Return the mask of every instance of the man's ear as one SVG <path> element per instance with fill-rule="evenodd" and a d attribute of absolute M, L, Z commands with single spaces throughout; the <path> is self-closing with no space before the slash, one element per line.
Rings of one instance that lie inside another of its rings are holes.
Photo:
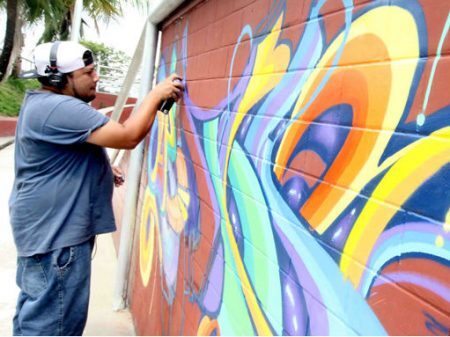
<path fill-rule="evenodd" d="M 65 84 L 61 91 L 63 94 L 72 96 L 73 94 L 73 89 L 72 91 L 73 84 L 72 86 L 73 78 L 73 74 L 71 73 L 65 74 L 66 77 Z"/>

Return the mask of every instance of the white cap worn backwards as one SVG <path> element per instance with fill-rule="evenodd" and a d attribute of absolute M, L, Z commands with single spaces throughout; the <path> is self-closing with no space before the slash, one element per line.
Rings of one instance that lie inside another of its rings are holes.
<path fill-rule="evenodd" d="M 94 62 L 92 52 L 84 46 L 78 43 L 71 41 L 55 41 L 59 44 L 56 51 L 56 67 L 58 72 L 63 73 L 69 73 L 82 68 Z M 56 42 L 49 42 L 37 46 L 34 51 L 34 56 L 35 70 L 29 71 L 22 74 L 18 77 L 27 79 L 28 78 L 45 77 L 49 75 L 49 67 L 51 67 L 50 56 L 52 47 Z"/>

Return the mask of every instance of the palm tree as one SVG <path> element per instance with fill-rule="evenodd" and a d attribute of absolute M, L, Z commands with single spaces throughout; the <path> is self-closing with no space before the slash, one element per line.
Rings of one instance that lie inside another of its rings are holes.
<path fill-rule="evenodd" d="M 13 52 L 15 38 L 17 38 L 16 29 L 17 29 L 16 24 L 19 17 L 19 0 L 6 0 L 6 11 L 7 15 L 5 36 L 4 41 L 2 52 L 0 56 L 0 81 L 2 80 L 7 71 L 11 66 L 10 63 L 10 59 Z M 5 1 L 1 1 L 0 4 L 4 5 Z"/>
<path fill-rule="evenodd" d="M 56 39 L 65 40 L 69 38 L 70 34 L 70 29 L 72 25 L 72 20 L 74 12 L 75 0 L 64 1 L 48 1 L 45 9 L 41 11 L 41 16 L 44 20 L 45 28 L 39 42 L 48 42 Z M 98 30 L 98 19 L 106 21 L 112 18 L 116 18 L 122 14 L 121 0 L 83 0 L 83 8 L 94 21 L 94 22 Z M 82 25 L 80 37 L 82 36 Z"/>
<path fill-rule="evenodd" d="M 0 58 L 0 80 L 8 78 L 12 70 L 12 66 L 20 54 L 22 40 L 22 29 L 23 23 L 21 20 L 22 16 L 27 23 L 31 24 L 40 20 L 44 20 L 44 32 L 38 43 L 51 41 L 57 39 L 66 40 L 70 34 L 70 29 L 74 10 L 75 0 L 0 0 L 0 6 L 6 6 L 7 12 L 7 17 L 6 30 L 3 49 Z M 98 31 L 98 19 L 106 21 L 119 17 L 122 13 L 121 0 L 83 0 L 83 8 L 93 20 Z M 139 7 L 145 0 L 135 0 L 130 2 Z M 19 52 L 13 53 L 14 48 Z"/>

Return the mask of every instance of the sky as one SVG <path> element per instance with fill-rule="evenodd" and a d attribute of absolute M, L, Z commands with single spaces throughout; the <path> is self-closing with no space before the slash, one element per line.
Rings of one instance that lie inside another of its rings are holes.
<path fill-rule="evenodd" d="M 146 18 L 145 9 L 136 9 L 129 5 L 124 5 L 123 13 L 123 17 L 116 20 L 110 20 L 109 24 L 100 23 L 100 35 L 96 33 L 94 22 L 87 15 L 83 15 L 83 19 L 85 19 L 90 27 L 89 28 L 85 27 L 85 35 L 87 40 L 101 42 L 108 46 L 110 46 L 125 52 L 130 56 L 132 56 L 134 52 L 143 28 L 144 23 Z"/>
<path fill-rule="evenodd" d="M 136 9 L 129 5 L 124 4 L 123 12 L 124 16 L 116 20 L 112 20 L 107 24 L 103 22 L 99 22 L 100 30 L 99 34 L 96 32 L 94 22 L 86 14 L 82 14 L 83 19 L 87 22 L 88 27 L 84 26 L 85 38 L 87 40 L 103 43 L 106 45 L 123 51 L 130 56 L 132 56 L 138 42 L 146 18 L 145 9 Z M 42 33 L 43 29 L 42 23 L 25 29 L 25 45 L 23 51 L 22 56 L 26 58 L 31 58 L 32 51 Z M 6 14 L 5 10 L 0 10 L 0 40 L 1 44 L 0 49 L 3 45 L 3 41 L 5 32 L 6 18 Z"/>

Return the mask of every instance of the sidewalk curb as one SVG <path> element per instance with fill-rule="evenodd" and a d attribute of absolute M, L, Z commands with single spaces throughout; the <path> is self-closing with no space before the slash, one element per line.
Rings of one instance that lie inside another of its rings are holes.
<path fill-rule="evenodd" d="M 10 140 L 9 140 L 4 143 L 0 144 L 0 150 L 1 150 L 5 148 L 14 143 L 14 138 Z"/>
<path fill-rule="evenodd" d="M 16 130 L 17 125 L 18 117 L 8 117 L 0 115 L 0 137 L 14 137 Z"/>

